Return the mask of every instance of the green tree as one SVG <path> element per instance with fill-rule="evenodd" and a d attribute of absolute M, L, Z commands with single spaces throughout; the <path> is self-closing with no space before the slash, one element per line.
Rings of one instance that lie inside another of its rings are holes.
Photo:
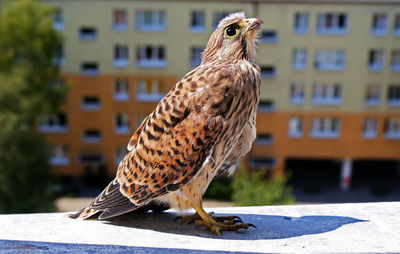
<path fill-rule="evenodd" d="M 30 0 L 20 0 L 3 3 L 0 15 L 0 213 L 49 211 L 52 205 L 52 198 L 50 168 L 48 162 L 48 151 L 44 137 L 36 132 L 37 122 L 41 115 L 54 113 L 65 96 L 67 88 L 58 82 L 59 68 L 52 63 L 56 52 L 63 39 L 52 27 L 52 20 L 53 10 Z"/>
<path fill-rule="evenodd" d="M 292 204 L 295 200 L 292 194 L 291 188 L 287 186 L 287 180 L 288 176 L 283 176 L 267 177 L 264 171 L 256 171 L 251 173 L 246 170 L 239 170 L 235 174 L 232 182 L 233 192 L 232 200 L 235 204 L 245 206 L 274 205 Z"/>

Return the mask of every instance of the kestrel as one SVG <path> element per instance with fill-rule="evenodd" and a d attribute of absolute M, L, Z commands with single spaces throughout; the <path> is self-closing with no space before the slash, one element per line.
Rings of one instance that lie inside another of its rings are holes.
<path fill-rule="evenodd" d="M 216 217 L 206 213 L 202 206 L 202 196 L 212 180 L 227 171 L 232 175 L 237 164 L 250 149 L 256 135 L 256 113 L 260 92 L 260 70 L 255 63 L 256 51 L 256 40 L 259 27 L 263 22 L 257 18 L 246 18 L 243 12 L 232 14 L 220 21 L 217 28 L 212 34 L 202 55 L 201 65 L 186 74 L 159 103 L 151 114 L 147 116 L 130 140 L 128 146 L 129 151 L 119 165 L 116 177 L 89 206 L 69 216 L 84 219 L 101 212 L 97 219 L 106 219 L 141 208 L 153 205 L 171 207 L 181 211 L 193 208 L 197 212 L 190 216 L 183 216 L 183 220 L 194 220 L 196 226 L 204 226 L 211 232 L 219 234 L 223 230 L 235 230 L 254 225 L 244 223 L 235 216 Z"/>

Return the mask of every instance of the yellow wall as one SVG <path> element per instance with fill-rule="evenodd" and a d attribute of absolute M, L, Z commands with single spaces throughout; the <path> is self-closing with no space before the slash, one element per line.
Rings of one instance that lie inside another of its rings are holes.
<path fill-rule="evenodd" d="M 134 86 L 136 78 L 144 75 L 149 78 L 156 77 L 166 80 L 170 87 L 191 68 L 189 64 L 190 50 L 192 46 L 204 47 L 212 30 L 214 12 L 246 10 L 247 16 L 259 16 L 264 22 L 263 29 L 277 31 L 278 39 L 276 43 L 259 45 L 258 65 L 274 65 L 276 69 L 276 77 L 272 79 L 263 79 L 261 98 L 274 100 L 275 110 L 271 113 L 259 113 L 257 125 L 259 133 L 270 133 L 273 137 L 273 144 L 268 146 L 255 145 L 249 156 L 261 156 L 274 157 L 277 162 L 276 170 L 282 172 L 285 159 L 298 157 L 317 158 L 361 158 L 394 159 L 400 158 L 400 140 L 386 140 L 383 136 L 384 119 L 390 116 L 400 116 L 400 107 L 388 107 L 386 101 L 387 86 L 391 83 L 400 84 L 400 73 L 391 73 L 389 64 L 391 49 L 400 48 L 400 38 L 393 35 L 394 14 L 400 14 L 400 1 L 392 1 L 392 5 L 382 1 L 366 4 L 346 2 L 325 1 L 322 5 L 319 1 L 298 2 L 260 1 L 257 5 L 250 1 L 170 1 L 42 0 L 43 3 L 63 8 L 66 62 L 62 69 L 63 76 L 73 85 L 63 110 L 67 113 L 69 129 L 66 134 L 48 134 L 49 143 L 61 143 L 69 146 L 71 166 L 65 167 L 55 167 L 56 173 L 81 175 L 84 171 L 75 158 L 83 151 L 99 151 L 105 155 L 108 172 L 112 175 L 115 171 L 114 156 L 116 145 L 126 145 L 131 135 L 115 135 L 113 128 L 113 114 L 117 112 L 129 113 L 131 128 L 135 128 L 136 118 L 152 111 L 156 104 L 137 102 L 134 98 Z M 164 68 L 138 68 L 135 63 L 136 47 L 144 44 L 165 45 L 168 65 Z M 317 106 L 311 104 L 312 88 L 316 82 L 342 83 L 343 104 L 336 106 Z M 165 32 L 140 32 L 135 29 L 135 11 L 145 9 L 161 9 L 165 11 L 167 20 L 167 28 Z M 323 12 L 343 12 L 347 14 L 348 32 L 344 35 L 320 35 L 316 33 L 317 15 Z M 344 49 L 346 53 L 346 68 L 342 71 L 320 71 L 313 69 L 314 56 L 316 49 Z M 318 139 L 309 137 L 312 116 L 334 116 L 340 119 L 340 136 L 336 139 Z M 127 102 L 116 102 L 112 100 L 112 79 L 123 76 L 129 78 L 131 99 Z M 114 68 L 112 64 L 113 48 L 116 43 L 128 44 L 130 65 L 126 68 Z M 375 37 L 370 34 L 373 13 L 382 12 L 388 15 L 388 32 L 386 36 Z M 382 72 L 372 73 L 367 70 L 368 51 L 372 48 L 384 49 L 384 68 Z M 196 34 L 189 32 L 190 13 L 194 10 L 205 10 L 206 29 L 204 33 Z M 378 130 L 376 139 L 366 140 L 361 137 L 362 120 L 367 116 L 378 117 Z M 118 32 L 112 30 L 112 11 L 116 8 L 127 9 L 128 31 Z M 305 101 L 303 105 L 290 105 L 289 100 L 289 86 L 294 82 L 302 82 L 305 86 Z M 307 48 L 307 70 L 299 71 L 291 69 L 292 52 L 293 48 Z M 292 32 L 295 12 L 307 12 L 309 16 L 308 34 L 298 36 Z M 288 138 L 287 133 L 287 124 L 289 116 L 303 116 L 303 136 L 299 138 Z M 364 104 L 366 85 L 377 84 L 381 85 L 380 105 L 369 107 Z M 81 112 L 80 101 L 83 95 L 99 95 L 101 102 L 100 112 Z M 102 142 L 98 145 L 85 145 L 81 142 L 83 129 L 91 127 L 101 128 Z M 83 77 L 79 74 L 81 61 L 98 61 L 100 74 L 96 77 Z M 78 29 L 84 25 L 96 27 L 98 31 L 98 38 L 94 41 L 81 41 L 78 36 Z"/>

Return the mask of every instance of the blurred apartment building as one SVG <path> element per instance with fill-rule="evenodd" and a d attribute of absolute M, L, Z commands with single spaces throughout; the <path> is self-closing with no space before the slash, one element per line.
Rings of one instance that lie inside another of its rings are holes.
<path fill-rule="evenodd" d="M 334 160 L 340 162 L 344 188 L 349 184 L 353 163 L 360 161 L 400 161 L 400 0 L 375 0 L 325 1 L 309 0 L 275 1 L 269 0 L 173 1 L 40 0 L 41 3 L 54 6 L 57 10 L 53 26 L 65 36 L 65 42 L 60 48 L 55 63 L 61 65 L 62 77 L 71 86 L 66 103 L 58 115 L 42 117 L 38 130 L 46 134 L 49 142 L 54 146 L 51 161 L 55 173 L 63 175 L 83 175 L 100 167 L 105 167 L 110 175 L 114 174 L 118 163 L 125 153 L 128 140 L 145 116 L 151 112 L 161 98 L 182 76 L 201 62 L 201 54 L 209 37 L 220 19 L 230 13 L 244 10 L 248 17 L 260 17 L 264 22 L 260 39 L 258 59 L 262 77 L 262 87 L 257 124 L 258 136 L 246 162 L 249 167 L 271 170 L 276 173 L 282 173 L 288 165 L 300 160 Z"/>

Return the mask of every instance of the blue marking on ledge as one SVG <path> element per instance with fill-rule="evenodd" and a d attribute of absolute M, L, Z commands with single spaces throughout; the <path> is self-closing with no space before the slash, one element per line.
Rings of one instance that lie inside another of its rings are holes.
<path fill-rule="evenodd" d="M 62 243 L 42 242 L 28 241 L 6 240 L 0 240 L 0 253 L 62 253 L 132 253 L 167 253 L 165 252 L 174 253 L 198 253 L 202 254 L 215 253 L 221 254 L 228 253 L 247 253 L 245 252 L 211 251 L 187 249 L 169 248 L 136 247 L 129 246 L 109 245 L 82 244 Z"/>

